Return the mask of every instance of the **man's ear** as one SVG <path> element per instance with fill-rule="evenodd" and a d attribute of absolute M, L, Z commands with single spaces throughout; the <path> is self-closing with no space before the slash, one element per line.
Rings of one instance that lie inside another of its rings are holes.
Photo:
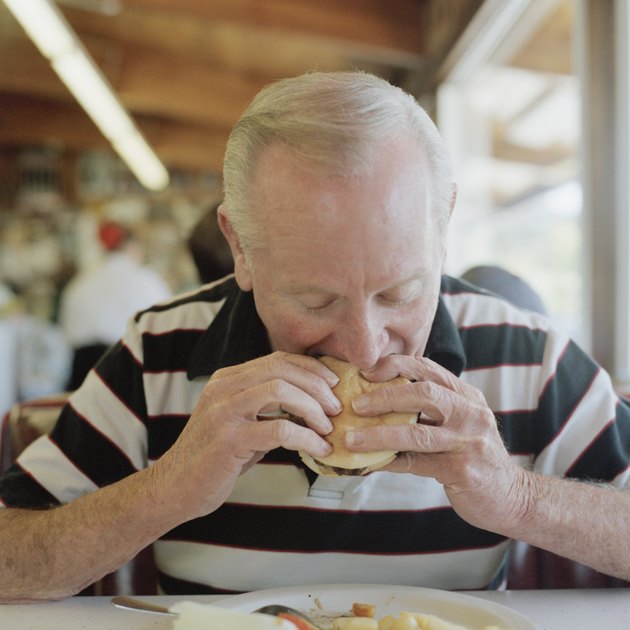
<path fill-rule="evenodd" d="M 247 259 L 243 251 L 240 240 L 226 214 L 223 205 L 220 205 L 217 211 L 217 218 L 219 226 L 229 245 L 233 256 L 235 277 L 238 284 L 242 291 L 252 291 L 252 284 L 250 264 Z"/>
<path fill-rule="evenodd" d="M 451 183 L 451 197 L 449 203 L 449 207 L 448 222 L 450 222 L 456 203 L 458 190 L 456 183 Z M 447 259 L 447 242 L 448 240 L 446 230 L 447 226 L 445 226 L 444 235 L 443 251 L 441 260 L 442 274 Z"/>
<path fill-rule="evenodd" d="M 457 185 L 458 184 L 453 183 L 452 185 L 452 189 L 450 202 L 449 207 L 449 217 L 452 216 L 453 211 L 456 203 L 458 190 Z"/>

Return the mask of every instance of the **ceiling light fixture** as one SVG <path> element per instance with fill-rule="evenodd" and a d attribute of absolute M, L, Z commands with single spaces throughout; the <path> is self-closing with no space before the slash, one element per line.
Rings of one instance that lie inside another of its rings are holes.
<path fill-rule="evenodd" d="M 162 190 L 169 184 L 169 176 L 167 170 L 151 148 L 110 85 L 56 5 L 50 0 L 3 0 L 6 5 L 44 56 L 50 61 L 52 67 L 66 86 L 130 169 L 144 186 L 152 190 Z"/>

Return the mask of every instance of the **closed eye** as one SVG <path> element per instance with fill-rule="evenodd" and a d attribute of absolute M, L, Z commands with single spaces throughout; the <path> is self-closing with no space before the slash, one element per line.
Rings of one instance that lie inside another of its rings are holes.
<path fill-rule="evenodd" d="M 337 300 L 333 300 L 323 304 L 315 306 L 309 306 L 305 304 L 305 309 L 307 313 L 318 313 L 333 305 L 336 301 Z"/>
<path fill-rule="evenodd" d="M 403 306 L 410 302 L 410 298 L 400 298 L 396 299 L 388 297 L 380 296 L 379 295 L 379 299 L 387 306 L 394 308 Z"/>
<path fill-rule="evenodd" d="M 422 292 L 423 284 L 422 280 L 418 278 L 414 278 L 409 281 L 378 294 L 378 299 L 384 304 L 393 308 L 404 306 L 416 299 Z"/>

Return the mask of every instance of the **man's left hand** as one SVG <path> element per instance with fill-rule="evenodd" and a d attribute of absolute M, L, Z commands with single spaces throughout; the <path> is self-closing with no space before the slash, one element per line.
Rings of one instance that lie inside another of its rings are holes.
<path fill-rule="evenodd" d="M 398 458 L 386 467 L 387 471 L 410 473 L 434 478 L 443 485 L 453 507 L 462 518 L 474 525 L 494 531 L 507 532 L 523 517 L 528 505 L 528 474 L 513 462 L 502 441 L 495 417 L 480 391 L 461 380 L 430 359 L 391 354 L 363 375 L 370 381 L 385 381 L 399 375 L 410 379 L 412 383 L 375 390 L 357 397 L 353 402 L 354 411 L 360 415 L 377 415 L 393 411 L 419 413 L 418 423 L 413 425 L 368 427 L 348 435 L 346 445 L 350 450 L 361 451 L 394 450 L 400 452 Z"/>

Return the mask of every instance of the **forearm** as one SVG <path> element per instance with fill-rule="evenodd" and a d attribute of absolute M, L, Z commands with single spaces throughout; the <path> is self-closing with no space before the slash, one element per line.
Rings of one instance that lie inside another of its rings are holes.
<path fill-rule="evenodd" d="M 507 533 L 510 537 L 525 541 L 536 546 L 587 565 L 603 573 L 630 580 L 630 491 L 617 489 L 599 484 L 555 478 L 528 472 L 524 477 L 524 487 L 519 489 L 527 500 L 522 505 L 514 529 Z"/>
<path fill-rule="evenodd" d="M 70 504 L 48 510 L 28 510 L 8 509 L 0 510 L 0 601 L 9 602 L 63 598 L 72 595 L 120 566 L 175 524 L 165 519 L 168 510 L 161 509 L 153 491 L 152 470 L 147 469 L 120 482 L 81 498 Z"/>

